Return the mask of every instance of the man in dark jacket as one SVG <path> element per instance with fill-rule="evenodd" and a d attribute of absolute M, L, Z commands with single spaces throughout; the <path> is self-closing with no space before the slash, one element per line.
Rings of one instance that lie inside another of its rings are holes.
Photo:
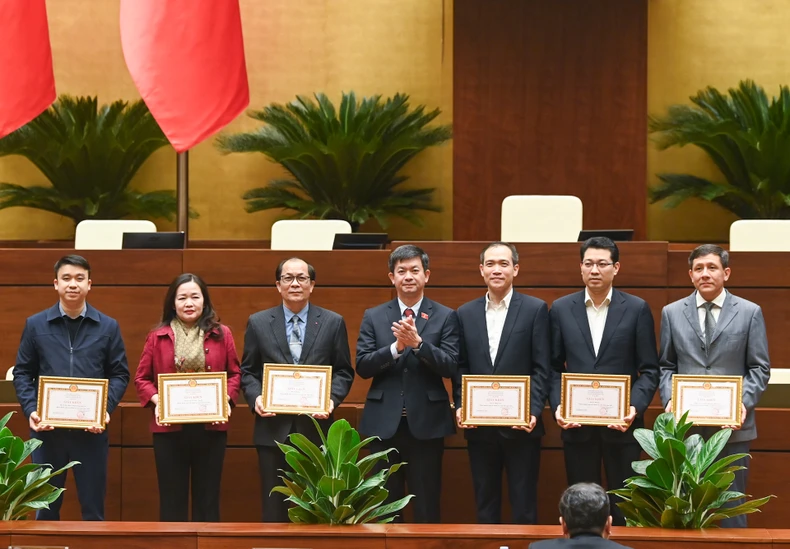
<path fill-rule="evenodd" d="M 54 428 L 42 422 L 37 408 L 38 378 L 44 376 L 109 379 L 105 422 L 109 423 L 111 414 L 122 398 L 129 380 L 129 373 L 125 349 L 117 321 L 105 315 L 85 302 L 91 287 L 90 266 L 86 259 L 77 255 L 67 255 L 55 264 L 54 286 L 60 298 L 57 304 L 28 318 L 22 336 L 14 369 L 14 384 L 18 400 L 29 423 L 32 437 L 41 440 L 43 444 L 32 455 L 33 462 L 50 464 L 56 470 L 73 460 L 81 463 L 73 468 L 83 520 L 104 520 L 104 503 L 106 492 L 108 445 L 108 435 L 105 429 L 93 428 L 82 430 Z M 62 496 L 45 509 L 38 510 L 37 520 L 59 520 Z M 61 474 L 50 481 L 55 487 L 64 487 L 67 474 Z"/>

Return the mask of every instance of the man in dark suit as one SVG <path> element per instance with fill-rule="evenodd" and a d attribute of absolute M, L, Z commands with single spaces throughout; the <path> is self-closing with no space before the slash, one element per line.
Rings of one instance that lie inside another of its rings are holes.
<path fill-rule="evenodd" d="M 476 502 L 478 523 L 501 523 L 502 473 L 506 469 L 513 524 L 533 524 L 537 523 L 537 487 L 542 437 L 545 431 L 540 418 L 548 393 L 551 372 L 548 309 L 544 301 L 514 291 L 513 282 L 518 273 L 518 253 L 514 245 L 503 242 L 492 242 L 480 254 L 480 271 L 488 289 L 487 294 L 458 308 L 458 317 L 461 330 L 461 350 L 458 374 L 453 383 L 457 423 L 462 429 L 461 376 L 466 375 L 530 375 L 530 421 L 527 427 L 471 427 L 465 429 Z"/>
<path fill-rule="evenodd" d="M 456 312 L 423 296 L 424 288 L 430 276 L 428 255 L 417 246 L 403 245 L 393 251 L 389 259 L 389 276 L 397 292 L 397 298 L 366 311 L 363 318 L 357 345 L 356 365 L 358 374 L 365 379 L 372 378 L 360 424 L 360 431 L 367 436 L 378 436 L 381 440 L 370 445 L 372 453 L 395 447 L 397 454 L 390 453 L 390 461 L 409 463 L 388 478 L 389 502 L 406 496 L 406 486 L 414 496 L 414 520 L 421 523 L 440 523 L 441 470 L 445 436 L 454 433 L 453 411 L 442 378 L 452 378 L 456 374 L 459 349 L 459 330 Z"/>
<path fill-rule="evenodd" d="M 600 485 L 589 483 L 579 483 L 567 488 L 563 494 L 559 503 L 560 519 L 564 538 L 558 539 L 541 541 L 530 544 L 530 549 L 629 549 L 624 546 L 608 539 L 611 533 L 612 517 L 609 512 L 610 508 L 610 503 L 606 493 Z"/>
<path fill-rule="evenodd" d="M 283 299 L 282 305 L 250 315 L 245 335 L 242 363 L 242 388 L 255 416 L 254 441 L 258 454 L 262 496 L 264 522 L 288 522 L 287 505 L 282 495 L 269 493 L 280 483 L 278 469 L 290 470 L 280 449 L 276 446 L 276 442 L 285 442 L 289 434 L 298 432 L 318 443 L 318 437 L 314 425 L 307 417 L 294 415 L 278 415 L 263 412 L 262 387 L 262 372 L 264 363 L 319 365 L 332 365 L 331 399 L 329 414 L 314 414 L 324 430 L 328 429 L 330 413 L 344 400 L 352 385 L 354 374 L 351 364 L 346 325 L 343 318 L 336 313 L 308 302 L 315 285 L 315 269 L 298 257 L 281 261 L 276 270 L 276 286 Z"/>
<path fill-rule="evenodd" d="M 552 366 L 555 372 L 549 401 L 562 430 L 566 473 L 569 486 L 583 481 L 601 484 L 601 461 L 605 470 L 608 489 L 621 488 L 625 479 L 634 475 L 630 463 L 639 459 L 641 450 L 633 435 L 634 429 L 644 425 L 643 415 L 656 391 L 659 376 L 654 323 L 648 304 L 642 299 L 614 289 L 613 281 L 620 268 L 618 248 L 609 238 L 595 237 L 584 242 L 581 248 L 581 273 L 586 289 L 556 300 L 550 310 Z M 561 372 L 592 374 L 631 375 L 630 411 L 622 420 L 627 425 L 587 426 L 566 422 L 560 414 Z M 612 498 L 612 514 L 616 525 L 625 525 L 625 520 Z"/>
<path fill-rule="evenodd" d="M 765 323 L 760 306 L 727 291 L 724 286 L 730 275 L 729 252 L 716 245 L 704 244 L 693 250 L 689 257 L 689 274 L 695 290 L 691 295 L 665 306 L 662 312 L 660 347 L 660 365 L 661 369 L 660 394 L 667 411 L 671 410 L 673 374 L 700 375 L 731 375 L 743 376 L 741 415 L 741 424 L 729 426 L 733 431 L 728 442 L 717 459 L 739 453 L 748 453 L 751 441 L 757 437 L 754 409 L 770 378 L 770 363 Z M 736 472 L 731 491 L 746 493 L 748 474 L 748 459 L 741 459 L 731 465 L 747 467 Z M 741 515 L 721 521 L 720 526 L 726 528 L 747 527 L 747 515 Z M 699 431 L 706 440 L 715 433 L 717 427 L 707 427 Z M 739 505 L 743 500 L 733 500 L 728 505 Z"/>

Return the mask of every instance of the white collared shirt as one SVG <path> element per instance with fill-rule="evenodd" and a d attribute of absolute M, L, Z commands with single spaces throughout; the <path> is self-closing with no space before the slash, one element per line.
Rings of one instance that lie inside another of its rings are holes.
<path fill-rule="evenodd" d="M 405 311 L 407 308 L 411 308 L 414 313 L 415 322 L 418 315 L 423 298 L 420 299 L 414 306 L 410 307 L 406 306 L 399 298 L 397 299 L 401 315 L 402 320 L 406 318 Z M 392 343 L 390 348 L 393 359 L 399 358 L 402 353 L 397 352 L 397 340 Z"/>
<path fill-rule="evenodd" d="M 705 336 L 705 324 L 706 310 L 704 306 L 706 300 L 701 296 L 699 292 L 696 292 L 696 303 L 702 335 Z M 726 289 L 722 289 L 721 293 L 711 301 L 715 305 L 711 308 L 711 312 L 715 321 L 718 322 L 720 313 L 726 298 Z"/>
<path fill-rule="evenodd" d="M 585 290 L 585 303 L 587 315 L 595 353 L 597 357 L 608 313 L 608 309 L 610 304 L 614 288 L 610 287 L 608 294 L 601 305 L 596 307 L 586 287 Z"/>
<path fill-rule="evenodd" d="M 494 365 L 502 334 L 504 325 L 509 308 L 513 293 L 512 285 L 510 290 L 500 303 L 496 305 L 490 300 L 488 291 L 485 296 L 485 307 L 486 323 L 491 361 Z"/>

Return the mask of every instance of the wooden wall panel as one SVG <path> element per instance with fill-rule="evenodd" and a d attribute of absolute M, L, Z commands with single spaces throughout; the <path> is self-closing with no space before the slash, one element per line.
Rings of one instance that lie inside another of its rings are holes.
<path fill-rule="evenodd" d="M 499 239 L 501 200 L 510 194 L 573 194 L 584 201 L 584 228 L 634 228 L 638 239 L 644 238 L 646 226 L 647 0 L 566 0 L 562 2 L 491 0 L 456 0 L 454 7 L 454 136 L 453 235 L 455 240 Z"/>

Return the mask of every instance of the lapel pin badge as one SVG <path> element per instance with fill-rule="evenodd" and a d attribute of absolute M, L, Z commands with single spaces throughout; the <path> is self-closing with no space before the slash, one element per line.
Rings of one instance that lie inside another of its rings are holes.
<path fill-rule="evenodd" d="M 423 312 L 420 315 L 422 319 L 428 320 L 429 316 L 429 315 Z"/>

